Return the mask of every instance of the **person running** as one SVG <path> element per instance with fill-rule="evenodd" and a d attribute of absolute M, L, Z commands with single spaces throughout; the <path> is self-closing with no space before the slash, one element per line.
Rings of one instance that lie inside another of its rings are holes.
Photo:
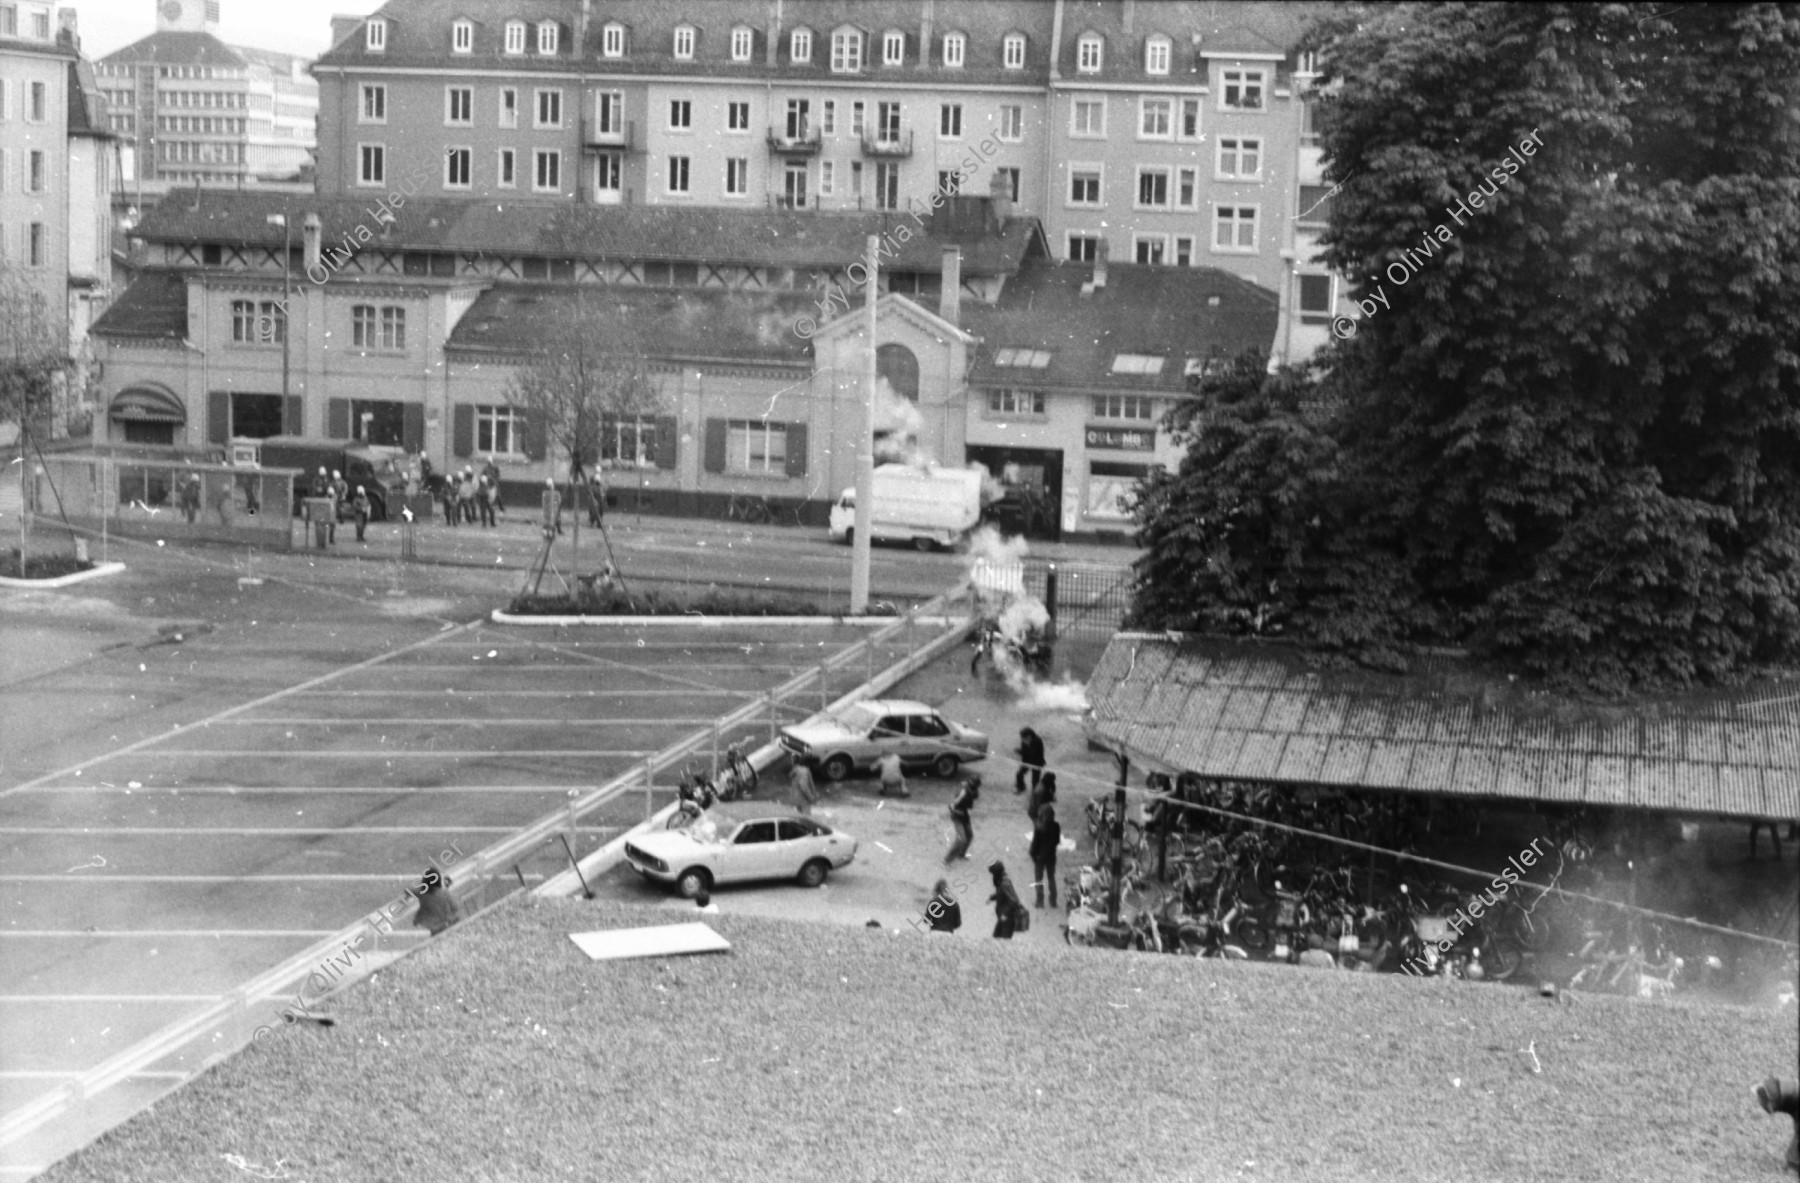
<path fill-rule="evenodd" d="M 933 897 L 926 906 L 925 917 L 931 931 L 952 934 L 961 926 L 962 919 L 959 903 L 950 892 L 947 880 L 940 878 L 933 887 Z"/>
<path fill-rule="evenodd" d="M 351 502 L 355 523 L 357 541 L 364 542 L 366 529 L 371 515 L 371 503 L 364 486 L 358 485 Z"/>
<path fill-rule="evenodd" d="M 988 869 L 992 875 L 995 889 L 989 900 L 995 904 L 996 924 L 993 936 L 998 939 L 1012 939 L 1018 923 L 1018 918 L 1023 906 L 1002 862 L 997 859 Z"/>
<path fill-rule="evenodd" d="M 899 753 L 890 751 L 882 756 L 876 764 L 880 782 L 880 796 L 885 797 L 892 795 L 900 797 L 910 797 L 911 793 L 906 787 Z"/>
<path fill-rule="evenodd" d="M 980 776 L 969 776 L 963 781 L 961 790 L 950 806 L 950 815 L 956 831 L 956 837 L 944 859 L 946 865 L 960 859 L 968 858 L 968 850 L 972 842 L 972 810 L 978 798 L 981 781 Z"/>
<path fill-rule="evenodd" d="M 1034 870 L 1035 907 L 1042 909 L 1045 905 L 1045 890 L 1047 885 L 1050 909 L 1057 907 L 1057 854 L 1062 836 L 1061 827 L 1055 816 L 1054 808 L 1046 803 L 1038 812 L 1029 848 Z"/>
<path fill-rule="evenodd" d="M 1015 794 L 1026 793 L 1028 778 L 1031 788 L 1035 789 L 1043 772 L 1046 757 L 1045 746 L 1041 737 L 1030 726 L 1020 729 L 1018 753 L 1020 764 L 1015 781 Z"/>

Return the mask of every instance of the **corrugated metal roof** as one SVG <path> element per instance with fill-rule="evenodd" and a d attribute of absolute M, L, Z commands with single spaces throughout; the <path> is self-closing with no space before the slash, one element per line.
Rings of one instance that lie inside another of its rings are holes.
<path fill-rule="evenodd" d="M 1158 764 L 1214 777 L 1611 806 L 1740 817 L 1800 817 L 1800 694 L 1791 693 L 1792 681 L 1601 704 L 1558 698 L 1448 659 L 1432 658 L 1414 675 L 1314 669 L 1294 647 L 1210 639 L 1174 641 L 1159 636 L 1123 634 L 1111 642 L 1088 685 L 1095 735 Z"/>

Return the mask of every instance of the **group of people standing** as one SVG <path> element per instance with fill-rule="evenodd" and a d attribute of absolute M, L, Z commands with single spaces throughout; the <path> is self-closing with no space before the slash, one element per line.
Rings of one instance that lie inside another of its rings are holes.
<path fill-rule="evenodd" d="M 372 503 L 363 485 L 356 486 L 353 494 L 341 471 L 334 470 L 327 474 L 327 468 L 320 467 L 314 477 L 310 491 L 312 498 L 327 499 L 331 502 L 331 512 L 327 515 L 329 544 L 336 544 L 336 523 L 347 507 L 354 520 L 357 541 L 365 541 L 366 529 L 372 513 Z"/>
<path fill-rule="evenodd" d="M 465 466 L 460 473 L 447 474 L 438 490 L 446 525 L 475 524 L 491 527 L 497 526 L 497 515 L 503 515 L 506 510 L 500 484 L 500 470 L 494 458 L 490 456 L 478 474 L 472 466 Z"/>

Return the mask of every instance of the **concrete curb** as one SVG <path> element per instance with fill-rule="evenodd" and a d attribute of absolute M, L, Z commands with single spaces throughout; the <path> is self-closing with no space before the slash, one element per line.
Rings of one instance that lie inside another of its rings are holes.
<path fill-rule="evenodd" d="M 88 580 L 125 571 L 127 566 L 121 562 L 102 562 L 89 569 L 50 579 L 28 579 L 0 576 L 0 587 L 28 589 L 57 589 Z"/>
<path fill-rule="evenodd" d="M 712 616 L 702 614 L 651 616 L 574 615 L 556 616 L 516 615 L 496 609 L 489 616 L 495 623 L 519 626 L 642 626 L 675 625 L 694 627 L 865 625 L 883 626 L 904 619 L 899 616 Z M 943 616 L 914 616 L 915 623 L 930 627 L 949 627 L 964 618 Z"/>

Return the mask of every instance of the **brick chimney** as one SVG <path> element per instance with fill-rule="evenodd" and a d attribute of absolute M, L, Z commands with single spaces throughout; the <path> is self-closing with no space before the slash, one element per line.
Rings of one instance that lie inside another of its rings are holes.
<path fill-rule="evenodd" d="M 954 246 L 947 246 L 942 249 L 941 287 L 938 313 L 941 318 L 959 327 L 961 275 L 961 248 Z"/>
<path fill-rule="evenodd" d="M 303 271 L 310 279 L 316 270 L 323 271 L 321 254 L 322 221 L 316 213 L 307 213 L 303 221 Z"/>
<path fill-rule="evenodd" d="M 929 64 L 932 60 L 935 7 L 934 0 L 925 0 L 921 20 L 918 61 Z"/>

